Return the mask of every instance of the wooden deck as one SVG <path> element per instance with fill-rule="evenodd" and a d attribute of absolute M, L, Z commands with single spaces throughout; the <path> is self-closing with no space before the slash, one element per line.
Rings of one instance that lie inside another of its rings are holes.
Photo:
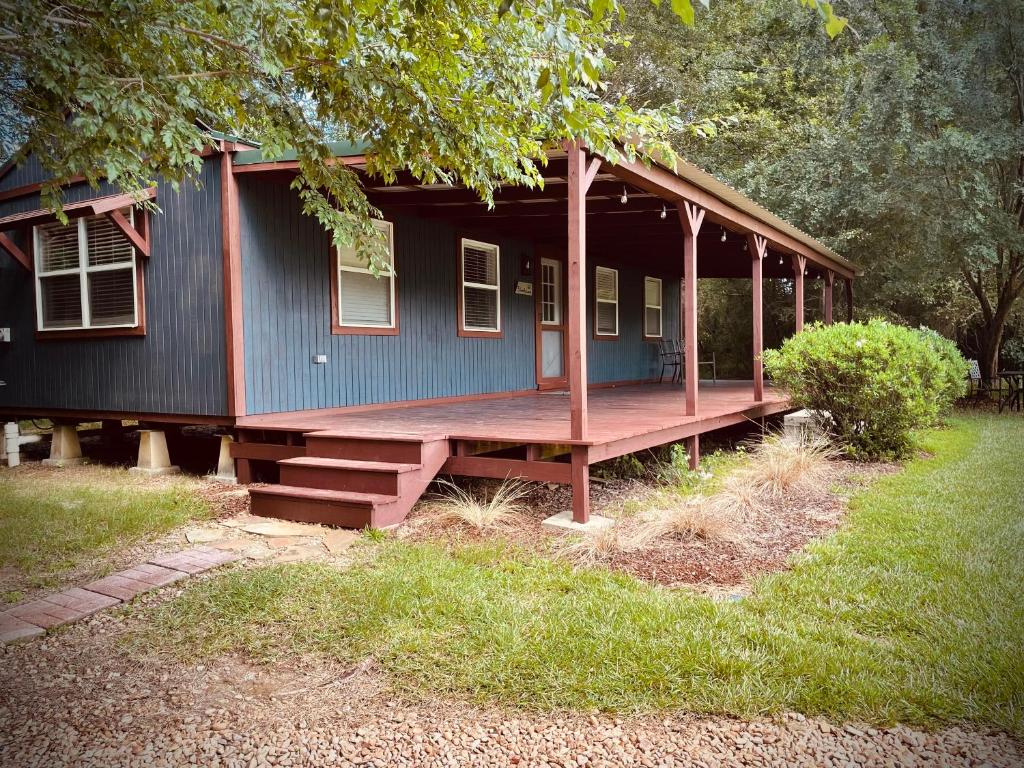
<path fill-rule="evenodd" d="M 754 402 L 752 382 L 730 382 L 701 385 L 697 417 L 685 417 L 685 393 L 681 387 L 670 385 L 635 385 L 591 390 L 589 394 L 589 428 L 585 440 L 572 440 L 568 396 L 559 392 L 533 392 L 455 401 L 269 414 L 238 419 L 239 442 L 232 447 L 242 482 L 254 480 L 254 467 L 277 468 L 276 484 L 251 489 L 253 513 L 356 527 L 393 525 L 401 521 L 437 473 L 494 478 L 520 477 L 528 480 L 572 484 L 574 500 L 588 497 L 589 464 L 690 437 L 692 456 L 695 461 L 699 434 L 790 409 L 784 394 L 767 387 L 762 402 Z"/>
<path fill-rule="evenodd" d="M 685 416 L 685 395 L 680 385 L 648 384 L 592 389 L 589 394 L 589 428 L 586 440 L 571 440 L 568 396 L 563 392 L 539 392 L 519 393 L 484 399 L 365 408 L 312 410 L 243 417 L 237 420 L 239 428 L 322 434 L 334 437 L 413 439 L 600 446 L 649 439 L 659 440 L 655 445 L 787 410 L 789 401 L 781 391 L 766 386 L 762 403 L 754 402 L 752 382 L 724 381 L 700 383 L 698 416 Z"/>

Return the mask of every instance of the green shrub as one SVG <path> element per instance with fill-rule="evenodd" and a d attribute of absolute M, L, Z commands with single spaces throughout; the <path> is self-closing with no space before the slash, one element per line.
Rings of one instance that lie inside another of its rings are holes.
<path fill-rule="evenodd" d="M 897 458 L 907 455 L 911 445 L 911 430 L 938 422 L 962 391 L 967 365 L 953 344 L 927 329 L 917 330 L 874 319 L 867 323 L 815 325 L 786 341 L 781 349 L 765 351 L 764 365 L 774 381 L 789 392 L 795 405 L 828 414 L 821 426 L 855 458 Z"/>
<path fill-rule="evenodd" d="M 940 419 L 951 411 L 955 401 L 966 394 L 968 382 L 969 365 L 954 342 L 929 328 L 922 326 L 916 332 L 921 338 L 939 357 L 941 362 L 939 376 L 933 384 L 936 394 L 938 411 L 936 419 Z"/>

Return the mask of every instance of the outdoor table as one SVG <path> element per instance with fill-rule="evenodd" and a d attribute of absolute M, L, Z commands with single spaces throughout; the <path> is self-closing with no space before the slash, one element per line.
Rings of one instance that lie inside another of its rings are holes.
<path fill-rule="evenodd" d="M 997 375 L 1007 382 L 1008 388 L 1007 394 L 999 400 L 999 412 L 1001 413 L 1005 407 L 1009 406 L 1011 410 L 1021 410 L 1024 402 L 1024 371 L 1001 371 Z"/>

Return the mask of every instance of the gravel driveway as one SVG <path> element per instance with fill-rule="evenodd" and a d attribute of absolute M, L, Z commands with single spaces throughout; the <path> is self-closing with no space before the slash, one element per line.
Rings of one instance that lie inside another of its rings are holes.
<path fill-rule="evenodd" d="M 899 727 L 883 730 L 830 724 L 796 715 L 751 721 L 678 715 L 625 719 L 604 716 L 524 714 L 454 702 L 403 702 L 390 695 L 382 676 L 369 664 L 346 670 L 310 662 L 267 667 L 228 657 L 208 666 L 129 656 L 117 643 L 125 618 L 102 614 L 47 639 L 0 650 L 0 766 L 240 766 L 569 766 L 1024 766 L 1022 746 L 1005 735 L 950 729 L 930 734 Z"/>

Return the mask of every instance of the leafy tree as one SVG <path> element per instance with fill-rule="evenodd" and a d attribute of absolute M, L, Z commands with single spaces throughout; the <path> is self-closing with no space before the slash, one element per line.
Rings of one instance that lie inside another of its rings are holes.
<path fill-rule="evenodd" d="M 626 15 L 622 32 L 633 44 L 614 53 L 621 66 L 612 73 L 612 93 L 642 92 L 652 106 L 667 102 L 691 117 L 734 115 L 737 125 L 710 141 L 696 142 L 681 133 L 674 138 L 677 149 L 864 266 L 867 274 L 858 283 L 858 305 L 865 314 L 881 314 L 958 332 L 966 347 L 973 347 L 989 376 L 997 369 L 1000 341 L 1015 322 L 1014 310 L 1024 286 L 1024 93 L 1024 4 L 1019 0 L 935 1 L 887 0 L 852 7 L 849 24 L 857 31 L 829 45 L 791 4 L 778 0 L 749 4 L 738 0 L 714 5 L 703 23 L 689 29 L 658 24 L 658 11 L 639 3 Z"/>
<path fill-rule="evenodd" d="M 43 189 L 43 203 L 60 210 L 60 183 L 77 175 L 95 184 L 103 176 L 131 192 L 161 176 L 180 181 L 198 171 L 198 152 L 208 140 L 196 121 L 258 138 L 269 155 L 292 148 L 301 168 L 295 184 L 306 212 L 319 218 L 341 244 L 375 233 L 367 218 L 374 213 L 361 192 L 357 175 L 345 166 L 328 164 L 330 139 L 365 141 L 369 146 L 368 171 L 390 181 L 403 170 L 426 182 L 461 182 L 488 201 L 498 184 L 540 185 L 544 150 L 575 138 L 611 159 L 638 151 L 672 153 L 664 139 L 669 133 L 705 133 L 713 126 L 664 109 L 633 109 L 625 98 L 601 98 L 609 67 L 607 48 L 620 42 L 611 29 L 624 13 L 620 0 L 356 0 L 346 3 L 323 0 L 0 0 L 0 60 L 5 150 L 12 151 L 15 136 L 28 139 L 15 161 L 32 151 L 54 180 Z M 816 11 L 829 34 L 837 34 L 846 22 L 821 0 L 799 0 Z M 694 23 L 691 0 L 670 0 L 673 22 Z"/>

